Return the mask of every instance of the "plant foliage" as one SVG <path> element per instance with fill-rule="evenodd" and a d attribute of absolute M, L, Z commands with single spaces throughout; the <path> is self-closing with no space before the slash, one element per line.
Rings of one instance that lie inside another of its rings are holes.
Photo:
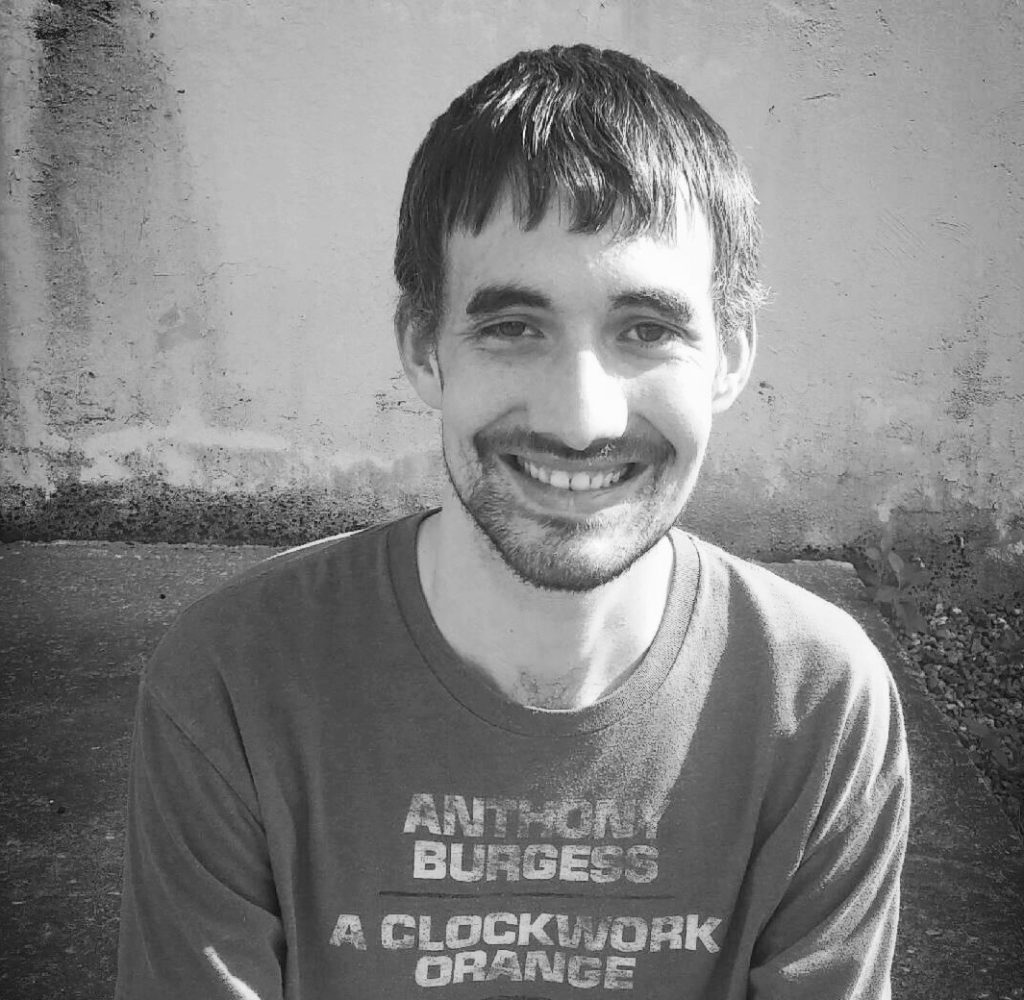
<path fill-rule="evenodd" d="M 869 598 L 889 611 L 892 620 L 909 633 L 927 631 L 928 624 L 911 592 L 914 587 L 927 582 L 928 572 L 920 562 L 900 554 L 894 546 L 894 540 L 891 528 L 887 527 L 877 545 L 867 547 L 860 558 L 854 560 L 855 569 L 867 589 Z"/>

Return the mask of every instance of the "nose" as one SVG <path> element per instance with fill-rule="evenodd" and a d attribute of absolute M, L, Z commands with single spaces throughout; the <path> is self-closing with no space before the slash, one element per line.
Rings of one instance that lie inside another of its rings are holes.
<path fill-rule="evenodd" d="M 613 372 L 608 370 L 600 355 L 592 348 L 570 350 L 557 358 L 551 358 L 547 370 L 534 389 L 534 398 L 530 411 L 532 429 L 559 439 L 568 447 L 581 451 L 600 439 L 617 439 L 625 433 L 629 415 L 625 383 Z"/>

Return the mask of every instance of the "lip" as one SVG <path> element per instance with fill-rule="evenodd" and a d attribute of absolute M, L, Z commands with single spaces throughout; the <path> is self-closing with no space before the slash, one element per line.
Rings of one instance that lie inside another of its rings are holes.
<path fill-rule="evenodd" d="M 543 452 L 529 450 L 513 449 L 501 453 L 503 458 L 527 462 L 550 469 L 564 471 L 571 475 L 576 472 L 584 472 L 602 474 L 628 466 L 640 464 L 636 458 L 608 457 L 603 455 L 595 458 L 574 458 L 558 456 Z"/>

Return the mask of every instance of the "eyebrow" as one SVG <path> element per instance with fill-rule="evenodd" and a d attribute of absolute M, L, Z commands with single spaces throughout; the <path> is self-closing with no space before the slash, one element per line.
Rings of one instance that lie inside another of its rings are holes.
<path fill-rule="evenodd" d="M 515 307 L 550 309 L 552 305 L 550 298 L 540 292 L 525 286 L 514 284 L 495 284 L 484 286 L 477 290 L 470 299 L 465 310 L 468 317 L 499 312 L 504 309 Z"/>
<path fill-rule="evenodd" d="M 682 296 L 661 289 L 645 288 L 625 292 L 615 296 L 612 301 L 613 307 L 618 309 L 631 308 L 648 309 L 681 324 L 687 324 L 693 320 L 694 310 L 689 300 Z"/>
<path fill-rule="evenodd" d="M 476 291 L 469 300 L 465 311 L 468 316 L 486 315 L 499 312 L 505 309 L 519 307 L 542 309 L 553 309 L 552 300 L 545 294 L 527 286 L 511 283 L 485 285 Z M 613 297 L 611 304 L 614 309 L 640 308 L 650 310 L 681 324 L 687 324 L 693 321 L 694 310 L 689 300 L 680 295 L 659 288 L 640 288 L 621 293 Z"/>

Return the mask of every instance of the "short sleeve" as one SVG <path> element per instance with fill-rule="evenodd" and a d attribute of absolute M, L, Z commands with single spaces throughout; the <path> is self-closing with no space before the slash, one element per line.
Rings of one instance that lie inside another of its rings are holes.
<path fill-rule="evenodd" d="M 874 680 L 852 703 L 842 725 L 822 805 L 787 890 L 758 939 L 749 978 L 751 1000 L 886 1000 L 891 996 L 890 971 L 895 944 L 900 898 L 900 879 L 909 828 L 910 776 L 903 719 L 895 687 L 883 663 Z"/>
<path fill-rule="evenodd" d="M 175 1000 L 186 996 L 230 1000 L 278 1000 L 282 995 L 284 940 L 266 842 L 251 789 L 240 788 L 237 776 L 226 777 L 174 720 L 144 681 L 140 689 L 129 782 L 129 814 L 118 962 L 117 1000 Z"/>

